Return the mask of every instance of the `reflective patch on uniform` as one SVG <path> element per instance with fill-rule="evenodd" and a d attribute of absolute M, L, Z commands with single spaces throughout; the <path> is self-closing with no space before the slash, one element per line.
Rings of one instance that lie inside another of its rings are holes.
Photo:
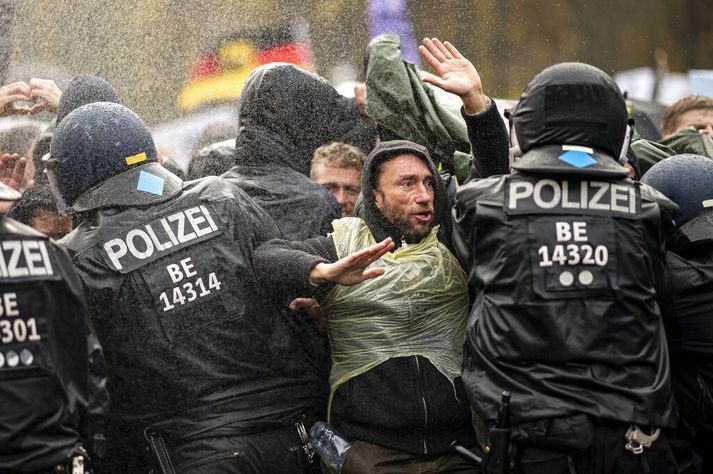
<path fill-rule="evenodd" d="M 160 177 L 144 171 L 141 171 L 139 175 L 137 186 L 137 190 L 157 195 L 162 196 L 165 182 L 164 178 Z"/>
<path fill-rule="evenodd" d="M 590 147 L 588 147 L 577 145 L 568 145 L 564 144 L 566 145 L 562 145 L 562 151 L 578 151 L 590 154 L 590 155 L 594 154 L 594 150 Z"/>
<path fill-rule="evenodd" d="M 613 217 L 586 215 L 556 216 L 540 216 L 528 223 L 533 292 L 540 297 L 548 299 L 575 298 L 602 296 L 608 296 L 614 293 L 618 287 L 617 257 L 618 253 L 618 243 L 614 234 Z"/>
<path fill-rule="evenodd" d="M 139 163 L 147 160 L 147 157 L 145 152 L 141 152 L 141 153 L 127 157 L 125 158 L 126 164 L 130 166 L 131 165 Z"/>
<path fill-rule="evenodd" d="M 51 341 L 48 334 L 47 317 L 52 318 L 55 314 L 48 293 L 41 282 L 30 283 L 25 282 L 15 285 L 9 285 L 3 288 L 14 288 L 0 293 L 0 380 L 30 377 L 43 373 L 51 373 L 55 364 L 52 361 Z"/>
<path fill-rule="evenodd" d="M 590 155 L 582 151 L 578 151 L 570 150 L 572 151 L 567 151 L 559 156 L 559 160 L 564 162 L 574 167 L 579 168 L 584 168 L 597 164 L 596 160 Z"/>
<path fill-rule="evenodd" d="M 609 181 L 585 179 L 571 177 L 563 178 L 554 177 L 537 179 L 537 178 L 515 175 L 507 177 L 504 197 L 504 209 L 509 215 L 524 214 L 585 214 L 613 216 L 637 220 L 641 207 L 640 188 L 633 182 L 623 179 Z"/>
<path fill-rule="evenodd" d="M 175 252 L 183 248 L 212 238 L 223 232 L 221 222 L 213 208 L 207 203 L 197 205 L 160 216 L 150 221 L 141 223 L 130 229 L 126 230 L 101 244 L 106 263 L 108 267 L 123 274 L 128 273 L 144 266 L 153 261 Z"/>
<path fill-rule="evenodd" d="M 705 208 L 709 207 L 713 207 L 713 199 L 710 199 L 702 201 L 702 206 Z"/>
<path fill-rule="evenodd" d="M 61 278 L 59 275 L 55 274 L 52 261 L 49 255 L 47 247 L 47 242 L 43 240 L 17 239 L 19 240 L 5 240 L 0 243 L 0 280 L 26 280 L 57 279 Z"/>

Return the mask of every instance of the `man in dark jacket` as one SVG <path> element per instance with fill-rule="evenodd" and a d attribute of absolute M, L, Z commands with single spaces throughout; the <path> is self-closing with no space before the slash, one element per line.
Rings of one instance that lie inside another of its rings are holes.
<path fill-rule="evenodd" d="M 297 367 L 292 362 L 296 348 L 270 298 L 261 293 L 254 274 L 253 247 L 280 234 L 272 221 L 247 195 L 217 176 L 185 183 L 158 164 L 152 137 L 143 122 L 132 112 L 119 104 L 99 103 L 82 106 L 65 117 L 56 130 L 46 171 L 58 202 L 83 215 L 82 224 L 65 238 L 86 289 L 87 299 L 100 339 L 106 348 L 110 392 L 113 397 L 113 415 L 110 421 L 110 448 L 104 472 L 147 472 L 150 452 L 144 448 L 144 432 L 162 472 L 209 472 L 303 472 L 306 462 L 295 424 L 313 403 Z"/>
<path fill-rule="evenodd" d="M 339 432 L 354 442 L 346 458 L 342 473 L 386 472 L 383 464 L 388 463 L 392 472 L 420 472 L 427 464 L 433 472 L 473 472 L 474 468 L 450 452 L 449 443 L 455 439 L 466 445 L 476 444 L 469 410 L 464 401 L 460 379 L 462 337 L 468 304 L 464 275 L 448 248 L 437 239 L 438 229 L 446 217 L 445 191 L 426 149 L 411 141 L 382 142 L 369 156 L 363 170 L 364 218 L 346 218 L 335 221 L 333 234 L 300 242 L 272 241 L 262 246 L 256 254 L 256 262 L 265 285 L 295 296 L 311 295 L 318 297 L 327 320 L 332 352 L 330 419 Z M 378 279 L 362 281 L 382 274 Z"/>
<path fill-rule="evenodd" d="M 0 471 L 4 473 L 70 472 L 88 472 L 88 452 L 93 457 L 101 455 L 104 423 L 108 408 L 108 403 L 102 354 L 87 315 L 81 283 L 68 255 L 46 236 L 7 217 L 0 217 L 0 285 L 2 292 L 0 303 L 0 447 Z M 0 199 L 16 199 L 20 194 L 0 183 Z"/>
<path fill-rule="evenodd" d="M 355 101 L 339 95 L 325 80 L 311 72 L 290 64 L 277 63 L 259 67 L 248 77 L 240 99 L 239 112 L 239 130 L 235 147 L 235 167 L 223 176 L 251 196 L 274 220 L 285 239 L 300 240 L 326 234 L 331 228 L 331 222 L 341 216 L 340 208 L 329 192 L 309 179 L 311 162 L 314 152 L 319 146 L 335 141 L 350 143 L 369 153 L 374 144 L 376 129 L 368 118 L 360 114 Z"/>
<path fill-rule="evenodd" d="M 707 157 L 692 155 L 678 155 L 654 164 L 641 181 L 660 191 L 678 205 L 679 209 L 674 216 L 676 228 L 667 248 L 668 279 L 665 303 L 662 308 L 671 358 L 672 384 L 680 416 L 678 436 L 690 441 L 695 451 L 702 460 L 701 472 L 710 472 L 713 468 L 713 454 L 710 449 L 713 444 L 713 323 L 711 316 L 713 309 L 713 161 Z"/>
<path fill-rule="evenodd" d="M 655 295 L 664 274 L 663 244 L 675 205 L 651 188 L 626 180 L 627 169 L 619 165 L 626 151 L 627 117 L 625 102 L 616 84 L 605 73 L 589 65 L 566 63 L 546 69 L 531 81 L 511 115 L 521 157 L 512 163 L 515 173 L 470 182 L 458 191 L 454 213 L 454 245 L 468 275 L 475 301 L 466 333 L 463 380 L 474 411 L 489 426 L 495 423 L 503 390 L 511 392 L 512 439 L 520 472 L 648 472 L 674 472 L 665 431 L 675 425 L 665 337 Z M 438 43 L 434 62 L 441 67 L 439 81 L 448 87 L 474 88 L 474 82 L 448 66 L 463 60 L 454 48 Z"/>

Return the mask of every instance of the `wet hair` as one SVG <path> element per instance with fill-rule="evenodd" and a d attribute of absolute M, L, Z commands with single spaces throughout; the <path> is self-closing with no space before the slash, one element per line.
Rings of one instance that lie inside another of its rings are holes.
<path fill-rule="evenodd" d="M 20 198 L 14 202 L 7 215 L 15 220 L 24 224 L 30 226 L 33 218 L 37 217 L 40 212 L 58 213 L 57 206 L 49 186 L 41 185 L 36 185 L 24 192 Z"/>
<path fill-rule="evenodd" d="M 364 153 L 357 147 L 340 142 L 333 142 L 318 147 L 314 152 L 311 164 L 311 178 L 314 168 L 319 165 L 332 166 L 347 169 L 353 169 L 361 172 L 363 168 L 366 157 Z"/>
<path fill-rule="evenodd" d="M 234 140 L 225 140 L 225 141 L 212 144 L 202 148 L 194 155 L 189 163 L 186 176 L 188 181 L 208 176 L 220 176 L 234 166 Z"/>
<path fill-rule="evenodd" d="M 676 129 L 676 125 L 679 117 L 683 114 L 692 110 L 709 109 L 713 109 L 713 99 L 709 97 L 701 95 L 693 95 L 682 98 L 667 108 L 663 116 L 662 125 L 663 129 L 669 132 L 674 132 Z"/>
<path fill-rule="evenodd" d="M 186 180 L 186 175 L 182 168 L 173 159 L 167 158 L 162 166 L 182 180 Z"/>

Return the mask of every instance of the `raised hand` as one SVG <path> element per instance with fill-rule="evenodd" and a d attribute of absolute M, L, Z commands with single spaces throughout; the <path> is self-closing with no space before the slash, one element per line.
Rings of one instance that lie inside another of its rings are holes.
<path fill-rule="evenodd" d="M 424 72 L 423 81 L 429 83 L 446 91 L 460 96 L 463 102 L 466 113 L 473 114 L 481 112 L 489 106 L 489 99 L 484 94 L 481 80 L 477 71 L 471 62 L 462 56 L 454 46 L 448 42 L 443 43 L 436 38 L 431 39 L 425 38 L 419 49 L 420 54 L 433 69 L 437 75 Z"/>
<path fill-rule="evenodd" d="M 22 114 L 27 114 L 31 108 L 25 107 L 17 107 L 16 102 L 22 101 L 31 102 L 30 93 L 30 87 L 23 81 L 17 82 L 0 87 L 0 117 Z"/>
<path fill-rule="evenodd" d="M 33 78 L 29 84 L 31 100 L 41 99 L 43 101 L 30 108 L 29 113 L 35 113 L 44 110 L 51 112 L 56 112 L 57 110 L 62 93 L 61 91 L 54 81 L 45 79 Z"/>
<path fill-rule="evenodd" d="M 10 187 L 15 190 L 19 191 L 22 183 L 26 167 L 27 159 L 16 154 L 3 154 L 0 158 L 0 182 Z"/>
<path fill-rule="evenodd" d="M 324 263 L 320 263 L 315 266 L 310 273 L 309 277 L 311 282 L 315 284 L 321 284 L 330 282 L 346 286 L 351 286 L 372 278 L 382 275 L 385 271 L 384 268 L 366 269 L 369 265 L 380 258 L 385 254 L 392 249 L 394 245 L 391 238 L 387 238 L 381 242 L 345 257 L 333 263 L 328 264 Z"/>

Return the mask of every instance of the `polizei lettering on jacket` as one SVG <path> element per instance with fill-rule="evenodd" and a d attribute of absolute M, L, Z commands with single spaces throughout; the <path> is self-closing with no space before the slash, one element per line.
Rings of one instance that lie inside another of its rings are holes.
<path fill-rule="evenodd" d="M 639 188 L 634 183 L 624 180 L 606 181 L 556 178 L 552 177 L 537 179 L 524 179 L 520 177 L 509 177 L 506 182 L 505 199 L 504 203 L 506 211 L 510 214 L 594 214 L 609 215 L 626 218 L 636 218 L 641 208 Z"/>
<path fill-rule="evenodd" d="M 199 205 L 155 219 L 146 224 L 139 225 L 118 236 L 103 243 L 103 248 L 107 258 L 107 263 L 114 269 L 122 273 L 130 272 L 157 259 L 193 244 L 214 237 L 223 231 L 216 225 L 216 220 L 208 205 Z"/>
<path fill-rule="evenodd" d="M 54 277 L 55 275 L 52 263 L 49 257 L 46 242 L 42 240 L 5 240 L 0 243 L 0 279 L 12 279 L 19 278 L 28 279 Z"/>

